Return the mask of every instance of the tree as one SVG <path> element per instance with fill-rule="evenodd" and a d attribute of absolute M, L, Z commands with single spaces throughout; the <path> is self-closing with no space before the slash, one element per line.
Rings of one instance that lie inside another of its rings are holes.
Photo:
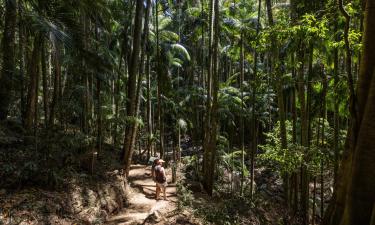
<path fill-rule="evenodd" d="M 337 224 L 344 225 L 355 224 L 374 225 L 375 211 L 374 203 L 375 201 L 375 166 L 374 161 L 375 157 L 374 153 L 375 145 L 375 121 L 372 119 L 375 114 L 375 44 L 373 41 L 375 38 L 375 1 L 368 0 L 366 2 L 364 26 L 363 47 L 363 52 L 361 61 L 357 92 L 358 104 L 356 113 L 357 117 L 351 125 L 347 139 L 346 148 L 339 171 L 338 178 L 333 199 L 325 215 L 324 224 L 330 225 Z"/>
<path fill-rule="evenodd" d="M 3 62 L 3 66 L 0 77 L 0 120 L 3 120 L 7 118 L 9 107 L 12 102 L 14 91 L 13 85 L 16 73 L 15 58 L 15 36 L 17 16 L 17 0 L 4 0 L 5 14 L 5 22 L 4 33 L 2 42 Z"/>
<path fill-rule="evenodd" d="M 205 175 L 205 188 L 210 195 L 212 195 L 213 189 L 215 171 L 216 159 L 216 146 L 218 131 L 218 95 L 219 85 L 218 68 L 219 64 L 218 60 L 219 34 L 220 30 L 219 25 L 219 0 L 212 0 L 211 6 L 212 8 L 211 14 L 212 22 L 212 59 L 212 67 L 210 67 L 212 70 L 212 105 L 209 102 L 206 114 L 210 115 L 205 119 L 209 119 L 208 132 L 210 133 L 206 133 L 205 142 L 205 160 L 204 158 L 206 164 L 204 169 Z M 208 85 L 211 85 L 209 82 Z M 207 100 L 210 102 L 211 100 Z"/>
<path fill-rule="evenodd" d="M 139 57 L 141 50 L 142 25 L 143 17 L 143 1 L 137 0 L 136 5 L 136 12 L 134 20 L 133 48 L 132 53 L 131 60 L 129 66 L 129 75 L 127 93 L 127 99 L 128 97 L 127 106 L 127 122 L 124 141 L 124 146 L 123 153 L 124 157 L 125 171 L 127 175 L 129 174 L 133 152 L 134 150 L 135 138 L 138 124 L 137 117 L 138 108 L 137 103 L 137 80 L 139 68 Z M 142 85 L 139 82 L 138 85 Z"/>

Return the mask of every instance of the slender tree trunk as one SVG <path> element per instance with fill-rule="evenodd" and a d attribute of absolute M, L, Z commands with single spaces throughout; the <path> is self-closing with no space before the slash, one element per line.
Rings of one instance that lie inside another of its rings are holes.
<path fill-rule="evenodd" d="M 338 170 L 339 164 L 339 128 L 339 96 L 337 96 L 338 91 L 339 73 L 339 59 L 338 50 L 337 47 L 334 51 L 334 93 L 337 93 L 333 96 L 335 96 L 334 103 L 334 186 L 335 186 L 337 179 Z M 337 27 L 338 25 L 336 21 L 335 26 L 335 31 L 337 31 Z"/>
<path fill-rule="evenodd" d="M 60 58 L 60 54 L 59 50 L 58 43 L 55 42 L 53 46 L 53 56 L 54 76 L 54 84 L 52 100 L 50 107 L 49 125 L 52 126 L 54 125 L 55 120 L 55 116 L 56 106 L 58 105 L 59 99 L 59 92 L 61 77 L 61 71 Z"/>
<path fill-rule="evenodd" d="M 322 116 L 321 116 L 323 121 L 322 126 L 322 132 L 321 139 L 322 145 L 321 143 L 321 148 L 325 148 L 325 123 L 327 115 L 326 110 L 327 110 L 326 101 L 326 97 L 328 90 L 328 80 L 323 67 L 321 72 L 322 76 L 322 83 L 323 88 L 322 105 Z M 321 158 L 320 173 L 320 196 L 321 200 L 320 209 L 320 215 L 322 215 L 323 217 L 324 211 L 324 164 L 323 157 Z"/>
<path fill-rule="evenodd" d="M 147 119 L 148 139 L 148 158 L 149 158 L 153 151 L 153 128 L 152 123 L 153 125 L 152 109 L 151 94 L 152 96 L 151 88 L 151 84 L 150 57 L 151 56 L 147 55 L 146 71 L 147 81 Z"/>
<path fill-rule="evenodd" d="M 26 38 L 25 36 L 26 34 L 24 26 L 21 22 L 22 17 L 20 16 L 18 17 L 20 18 L 19 25 L 19 63 L 20 83 L 20 110 L 21 118 L 24 118 L 25 114 L 25 93 L 24 95 L 25 89 L 25 84 L 24 86 L 25 80 L 25 46 Z M 21 8 L 21 4 L 19 4 L 19 11 L 21 15 L 22 13 Z"/>
<path fill-rule="evenodd" d="M 206 163 L 205 174 L 205 181 L 204 186 L 209 195 L 212 195 L 213 191 L 214 177 L 216 165 L 216 145 L 218 130 L 218 107 L 219 75 L 218 49 L 219 41 L 219 33 L 220 29 L 219 24 L 219 0 L 212 0 L 212 15 L 213 19 L 212 28 L 213 33 L 212 50 L 212 105 L 209 109 L 210 126 L 209 139 L 204 141 L 207 141 L 205 152 L 209 153 L 204 155 L 208 158 L 203 159 Z"/>
<path fill-rule="evenodd" d="M 101 98 L 101 92 L 102 86 L 100 78 L 97 78 L 96 81 L 96 91 L 97 107 L 96 112 L 97 110 L 97 138 L 96 142 L 97 152 L 98 152 L 97 157 L 100 157 L 100 155 L 102 151 L 102 111 L 101 107 L 102 103 Z M 95 25 L 95 38 L 99 43 L 99 34 L 97 25 Z M 95 47 L 96 49 L 96 51 L 99 51 L 97 43 Z"/>
<path fill-rule="evenodd" d="M 296 145 L 297 143 L 297 117 L 296 96 L 296 85 L 294 85 L 292 90 L 291 97 L 291 101 L 292 107 L 291 105 L 292 117 L 292 143 Z M 299 196 L 298 193 L 299 188 L 297 187 L 299 186 L 298 171 L 294 171 L 292 175 L 293 184 L 292 199 L 293 210 L 295 214 L 296 213 L 298 209 Z M 294 68 L 292 72 L 292 78 L 296 80 L 296 69 Z M 295 65 L 295 55 L 293 52 L 291 58 L 292 57 L 291 62 L 292 60 L 292 65 Z"/>
<path fill-rule="evenodd" d="M 297 81 L 298 79 L 298 95 L 301 107 L 300 106 L 301 122 L 301 145 L 306 148 L 308 147 L 308 112 L 306 100 L 305 86 L 304 73 L 304 69 L 303 64 L 299 69 L 298 76 Z M 308 202 L 309 196 L 308 185 L 309 181 L 307 168 L 306 165 L 301 165 L 301 208 L 302 212 L 303 224 L 307 225 L 309 216 L 308 215 Z M 304 59 L 304 51 L 301 45 L 299 57 L 303 61 Z"/>
<path fill-rule="evenodd" d="M 245 178 L 244 174 L 245 168 L 245 157 L 244 128 L 245 130 L 244 123 L 244 116 L 241 112 L 240 119 L 240 131 L 241 151 L 241 156 L 242 154 L 241 165 L 242 169 L 241 174 L 240 193 L 241 197 L 243 193 L 243 186 Z M 241 32 L 240 49 L 240 85 L 239 85 L 241 93 L 241 106 L 242 112 L 244 109 L 244 96 L 243 92 L 244 72 L 244 48 L 243 39 L 243 35 Z"/>
<path fill-rule="evenodd" d="M 314 177 L 313 190 L 313 203 L 312 218 L 312 225 L 315 225 L 316 209 L 316 187 L 317 181 L 316 177 Z"/>
<path fill-rule="evenodd" d="M 254 185 L 255 173 L 254 175 L 255 167 L 255 158 L 257 151 L 257 141 L 258 139 L 256 129 L 257 131 L 258 124 L 257 126 L 257 121 L 255 109 L 256 99 L 256 91 L 257 93 L 256 87 L 257 83 L 258 63 L 258 51 L 259 50 L 255 49 L 254 56 L 254 65 L 253 69 L 254 73 L 253 77 L 252 94 L 252 123 L 251 121 L 252 127 L 251 126 L 252 134 L 252 146 L 250 160 L 251 160 L 250 177 L 250 197 L 252 200 L 254 189 Z M 256 33 L 257 37 L 259 36 L 260 28 L 261 9 L 261 5 L 262 1 L 258 0 L 258 11 L 257 20 Z"/>
<path fill-rule="evenodd" d="M 155 18 L 156 28 L 155 26 L 156 32 L 156 45 L 157 75 L 158 84 L 157 85 L 157 117 L 159 132 L 159 146 L 160 158 L 164 158 L 164 141 L 163 122 L 162 101 L 162 71 L 161 67 L 162 65 L 160 60 L 160 56 L 159 29 L 159 19 L 158 17 L 159 13 L 158 8 L 159 4 L 159 0 L 156 0 L 155 9 Z"/>
<path fill-rule="evenodd" d="M 211 134 L 210 130 L 211 126 L 211 116 L 212 94 L 211 92 L 212 88 L 212 66 L 213 60 L 212 56 L 213 46 L 214 24 L 213 19 L 214 21 L 214 8 L 215 0 L 210 0 L 209 9 L 210 10 L 209 15 L 209 34 L 208 47 L 209 45 L 208 53 L 208 57 L 207 80 L 206 84 L 207 88 L 207 92 L 206 107 L 204 127 L 204 137 L 203 146 L 204 150 L 203 165 L 203 172 L 204 174 L 208 173 L 210 163 L 209 159 L 210 159 L 209 155 L 210 155 L 209 143 L 211 138 L 210 136 Z M 207 182 L 209 181 L 205 181 L 205 184 L 208 189 Z"/>
<path fill-rule="evenodd" d="M 41 63 L 42 77 L 43 95 L 43 99 L 44 117 L 45 126 L 47 129 L 48 125 L 48 87 L 47 76 L 46 53 L 46 43 L 44 40 L 41 47 Z"/>

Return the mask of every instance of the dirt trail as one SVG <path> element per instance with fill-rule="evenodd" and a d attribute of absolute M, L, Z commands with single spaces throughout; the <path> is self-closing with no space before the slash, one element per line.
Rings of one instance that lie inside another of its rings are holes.
<path fill-rule="evenodd" d="M 168 214 L 176 209 L 176 203 L 177 199 L 176 194 L 176 185 L 168 183 L 167 192 L 168 201 L 162 200 L 155 200 L 155 184 L 151 177 L 151 167 L 143 165 L 132 165 L 129 177 L 129 181 L 132 193 L 130 194 L 129 205 L 120 213 L 108 219 L 106 224 L 111 225 L 128 225 L 145 224 L 149 217 L 153 216 L 154 217 L 161 217 L 161 221 L 150 224 L 168 224 L 166 220 L 163 216 Z M 171 183 L 171 173 L 167 171 L 167 181 Z"/>

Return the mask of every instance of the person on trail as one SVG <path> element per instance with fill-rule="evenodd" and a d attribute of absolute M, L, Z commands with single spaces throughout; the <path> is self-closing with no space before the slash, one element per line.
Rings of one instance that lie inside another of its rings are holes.
<path fill-rule="evenodd" d="M 160 192 L 162 191 L 164 196 L 164 200 L 167 200 L 166 192 L 167 182 L 166 177 L 165 170 L 162 164 L 165 162 L 164 160 L 160 159 L 158 161 L 157 159 L 157 164 L 153 170 L 154 178 L 155 176 L 156 190 L 156 199 L 159 200 Z"/>

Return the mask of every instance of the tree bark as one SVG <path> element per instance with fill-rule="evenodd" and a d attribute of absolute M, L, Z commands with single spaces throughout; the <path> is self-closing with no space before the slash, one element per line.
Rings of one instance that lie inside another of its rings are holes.
<path fill-rule="evenodd" d="M 4 0 L 5 11 L 5 15 L 4 20 L 5 20 L 5 24 L 2 43 L 3 47 L 3 62 L 0 80 L 0 120 L 4 120 L 7 118 L 10 104 L 12 101 L 14 88 L 13 87 L 13 81 L 15 74 L 15 35 L 17 15 L 17 0 Z"/>
<path fill-rule="evenodd" d="M 61 74 L 60 55 L 58 43 L 55 42 L 53 47 L 53 55 L 52 59 L 54 68 L 54 80 L 52 101 L 50 107 L 49 125 L 53 127 L 55 120 L 55 111 L 59 101 L 59 91 L 61 79 Z"/>
<path fill-rule="evenodd" d="M 214 176 L 216 164 L 216 147 L 218 128 L 218 101 L 219 81 L 218 77 L 219 69 L 218 55 L 219 33 L 220 29 L 219 24 L 219 0 L 212 0 L 212 16 L 213 20 L 212 27 L 212 36 L 213 38 L 212 45 L 212 104 L 209 108 L 209 135 L 204 138 L 209 138 L 204 142 L 206 142 L 205 157 L 204 161 L 206 165 L 204 173 L 205 177 L 204 187 L 209 195 L 212 195 L 213 191 L 214 180 Z"/>
<path fill-rule="evenodd" d="M 28 93 L 27 100 L 27 104 L 25 116 L 25 128 L 29 131 L 32 127 L 34 122 L 36 109 L 38 98 L 38 87 L 39 71 L 40 53 L 41 37 L 42 36 L 38 35 L 34 38 L 34 46 L 33 50 L 28 68 L 28 71 L 30 78 Z"/>

